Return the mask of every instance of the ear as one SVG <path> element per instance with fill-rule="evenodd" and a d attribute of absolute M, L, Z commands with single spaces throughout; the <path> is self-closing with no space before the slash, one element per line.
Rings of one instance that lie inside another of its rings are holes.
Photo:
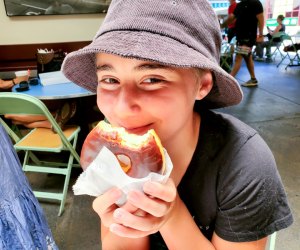
<path fill-rule="evenodd" d="M 200 100 L 204 98 L 204 97 L 208 95 L 208 94 L 211 90 L 213 86 L 213 80 L 212 73 L 209 71 L 203 71 L 200 76 L 199 79 L 199 85 L 196 97 L 196 100 Z"/>

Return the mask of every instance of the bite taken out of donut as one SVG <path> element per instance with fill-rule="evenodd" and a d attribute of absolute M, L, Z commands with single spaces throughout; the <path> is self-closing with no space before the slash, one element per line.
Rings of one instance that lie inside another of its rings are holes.
<path fill-rule="evenodd" d="M 101 150 L 103 146 L 107 147 L 117 158 L 122 168 L 127 175 L 134 178 L 142 178 L 146 176 L 151 172 L 155 172 L 160 174 L 164 174 L 166 166 L 165 165 L 165 158 L 162 144 L 159 138 L 153 129 L 150 130 L 143 135 L 129 134 L 124 128 L 118 127 L 113 127 L 104 121 L 100 121 L 94 129 L 89 133 L 84 142 L 81 153 L 81 165 L 84 171 L 96 157 Z"/>

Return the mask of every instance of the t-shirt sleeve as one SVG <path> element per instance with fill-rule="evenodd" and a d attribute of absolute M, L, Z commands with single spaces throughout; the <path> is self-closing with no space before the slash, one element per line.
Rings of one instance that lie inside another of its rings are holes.
<path fill-rule="evenodd" d="M 263 13 L 263 6 L 261 2 L 259 1 L 253 1 L 253 5 L 252 7 L 253 9 L 256 14 L 257 15 L 261 13 Z"/>
<path fill-rule="evenodd" d="M 219 175 L 217 194 L 218 198 L 218 208 L 215 227 L 215 231 L 218 236 L 226 240 L 235 242 L 252 241 L 258 240 L 279 230 L 287 227 L 291 224 L 293 220 L 291 212 L 289 208 L 285 192 L 280 177 L 278 173 L 273 155 L 267 145 L 259 135 L 255 134 L 245 142 L 235 155 L 225 162 L 225 166 Z"/>

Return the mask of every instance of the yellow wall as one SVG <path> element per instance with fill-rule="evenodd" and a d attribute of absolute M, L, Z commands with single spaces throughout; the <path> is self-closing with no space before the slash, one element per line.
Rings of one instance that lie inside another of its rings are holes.
<path fill-rule="evenodd" d="M 0 1 L 0 45 L 19 44 L 48 43 L 79 41 L 85 41 L 92 40 L 104 18 L 104 14 L 75 15 L 51 16 L 32 16 L 8 17 L 5 12 L 4 1 Z"/>

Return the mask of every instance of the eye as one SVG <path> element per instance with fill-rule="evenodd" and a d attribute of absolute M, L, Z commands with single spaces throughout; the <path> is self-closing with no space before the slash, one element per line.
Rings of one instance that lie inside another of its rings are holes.
<path fill-rule="evenodd" d="M 158 83 L 162 81 L 161 79 L 155 78 L 150 78 L 146 79 L 142 82 L 149 83 Z"/>
<path fill-rule="evenodd" d="M 151 78 L 147 78 L 143 80 L 140 84 L 140 88 L 147 90 L 155 90 L 160 89 L 165 85 L 166 81 L 160 78 L 154 77 L 149 77 Z"/>
<path fill-rule="evenodd" d="M 118 88 L 119 86 L 119 81 L 117 79 L 109 77 L 105 77 L 105 78 L 100 79 L 98 83 L 99 86 L 103 89 L 110 90 L 114 90 Z"/>

